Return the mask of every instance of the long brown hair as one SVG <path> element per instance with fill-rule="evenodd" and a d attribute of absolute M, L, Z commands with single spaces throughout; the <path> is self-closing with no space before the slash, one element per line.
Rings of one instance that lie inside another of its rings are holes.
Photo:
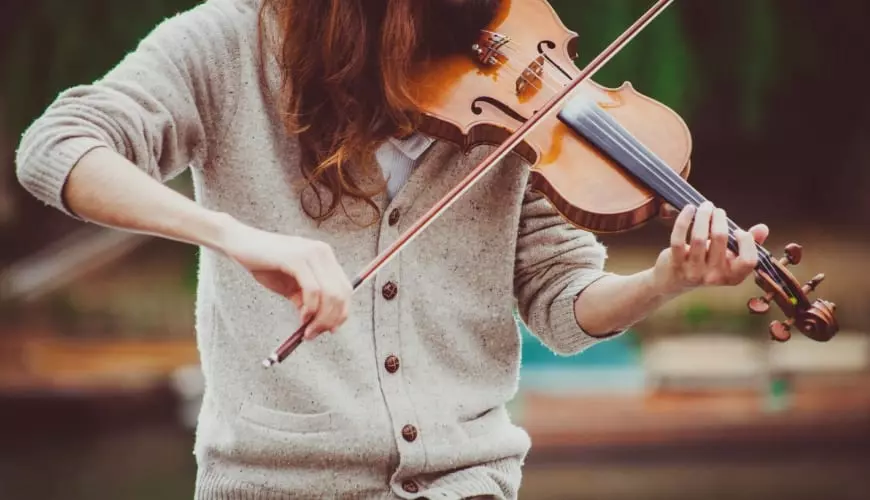
<path fill-rule="evenodd" d="M 303 197 L 303 208 L 313 219 L 322 220 L 333 215 L 346 197 L 362 200 L 381 214 L 373 197 L 385 188 L 384 184 L 373 192 L 363 190 L 361 180 L 368 174 L 363 167 L 374 164 L 374 150 L 390 136 L 403 136 L 413 132 L 419 123 L 420 115 L 414 104 L 409 86 L 409 77 L 415 62 L 425 58 L 437 57 L 469 47 L 480 29 L 492 19 L 499 0 L 264 0 L 260 14 L 260 40 L 262 49 L 266 27 L 272 25 L 276 28 L 277 40 L 273 47 L 282 80 L 280 105 L 286 132 L 298 136 L 302 149 L 302 172 L 314 197 Z M 312 199 L 316 208 L 305 202 Z"/>
<path fill-rule="evenodd" d="M 260 15 L 261 43 L 268 15 L 278 31 L 276 54 L 282 80 L 280 105 L 285 127 L 288 133 L 298 136 L 302 149 L 302 171 L 315 196 L 302 199 L 315 200 L 315 206 L 302 202 L 306 213 L 318 221 L 333 215 L 345 196 L 362 200 L 380 213 L 379 208 L 372 199 L 379 191 L 369 192 L 360 187 L 365 165 L 372 165 L 375 148 L 387 138 L 412 133 L 417 123 L 418 115 L 409 92 L 408 76 L 419 45 L 419 0 L 264 0 Z"/>

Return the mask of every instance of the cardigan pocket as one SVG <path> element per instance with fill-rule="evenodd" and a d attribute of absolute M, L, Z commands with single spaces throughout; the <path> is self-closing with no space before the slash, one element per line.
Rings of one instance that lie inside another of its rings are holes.
<path fill-rule="evenodd" d="M 340 414 L 333 412 L 329 412 L 310 414 L 293 413 L 271 409 L 245 400 L 238 416 L 248 423 L 271 430 L 296 434 L 304 434 L 330 432 L 340 430 L 343 426 Z"/>
<path fill-rule="evenodd" d="M 510 425 L 510 421 L 505 407 L 499 406 L 488 410 L 470 419 L 460 421 L 459 424 L 468 439 L 472 440 L 485 437 L 495 433 L 499 433 L 503 431 L 505 427 Z"/>

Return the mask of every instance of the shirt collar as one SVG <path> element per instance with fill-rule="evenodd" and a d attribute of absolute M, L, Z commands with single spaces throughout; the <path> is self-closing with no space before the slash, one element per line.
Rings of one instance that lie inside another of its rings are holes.
<path fill-rule="evenodd" d="M 406 138 L 400 139 L 390 137 L 388 139 L 391 143 L 395 147 L 411 160 L 415 161 L 426 152 L 435 141 L 435 139 L 420 133 L 415 133 Z"/>

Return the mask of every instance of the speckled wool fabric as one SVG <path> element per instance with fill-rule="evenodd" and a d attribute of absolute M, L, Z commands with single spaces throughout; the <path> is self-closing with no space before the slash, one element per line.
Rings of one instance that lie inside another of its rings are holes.
<path fill-rule="evenodd" d="M 497 167 L 354 297 L 350 319 L 338 333 L 303 345 L 283 364 L 266 371 L 259 363 L 300 324 L 294 306 L 258 285 L 246 271 L 212 250 L 201 251 L 196 328 L 206 386 L 194 449 L 199 468 L 196 499 L 275 498 L 396 498 L 461 499 L 479 496 L 514 500 L 521 482 L 521 465 L 530 447 L 529 435 L 512 423 L 504 406 L 517 391 L 521 341 L 512 313 L 516 305 L 533 332 L 557 353 L 576 353 L 597 341 L 580 330 L 573 313 L 574 297 L 601 275 L 606 252 L 593 235 L 567 226 L 544 199 L 527 191 L 528 166 L 510 158 Z M 299 199 L 298 142 L 284 134 L 275 109 L 276 77 L 272 69 L 260 80 L 256 51 L 256 0 L 210 0 L 161 24 L 140 46 L 100 81 L 65 91 L 24 135 L 17 157 L 20 182 L 36 197 L 65 212 L 60 192 L 68 174 L 82 154 L 96 147 L 111 147 L 163 182 L 190 167 L 199 203 L 263 229 L 321 240 L 333 246 L 348 275 L 355 275 L 485 156 L 485 148 L 464 156 L 451 144 L 436 141 L 422 156 L 416 169 L 393 199 L 375 198 L 385 212 L 380 223 L 364 226 L 371 214 L 362 203 L 348 203 L 348 211 L 318 226 L 303 214 Z M 372 168 L 372 183 L 381 171 Z"/>

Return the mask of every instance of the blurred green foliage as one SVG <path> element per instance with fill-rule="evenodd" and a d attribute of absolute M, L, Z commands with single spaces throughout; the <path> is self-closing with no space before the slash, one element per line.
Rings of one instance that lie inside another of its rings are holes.
<path fill-rule="evenodd" d="M 20 131 L 50 103 L 60 91 L 75 85 L 89 83 L 97 79 L 116 63 L 156 26 L 159 21 L 200 3 L 195 0 L 150 0 L 133 4 L 109 0 L 84 0 L 72 2 L 65 0 L 40 0 L 14 7 L 19 10 L 0 52 L 0 68 L 6 77 L 0 80 L 0 95 L 6 96 L 7 124 L 11 131 Z M 0 10 L 11 8 L 3 6 Z"/>
<path fill-rule="evenodd" d="M 779 52 L 785 48 L 777 43 L 785 26 L 781 25 L 779 11 L 789 6 L 769 0 L 721 2 L 675 2 L 641 33 L 595 77 L 600 83 L 615 87 L 627 80 L 632 81 L 637 89 L 671 107 L 684 116 L 691 116 L 704 88 L 712 88 L 710 78 L 734 79 L 739 82 L 743 123 L 748 131 L 757 130 L 765 108 L 762 104 L 777 78 L 788 72 L 789 59 Z M 552 4 L 568 27 L 579 34 L 580 66 L 593 58 L 642 15 L 654 3 L 650 0 L 552 0 Z M 702 16 L 714 19 L 727 28 L 699 37 L 694 35 L 689 17 L 699 17 L 696 11 L 700 3 L 705 11 Z"/>
<path fill-rule="evenodd" d="M 682 331 L 686 333 L 714 331 L 718 333 L 745 334 L 755 338 L 762 332 L 766 331 L 766 325 L 771 319 L 771 317 L 749 314 L 743 304 L 736 304 L 732 307 L 725 308 L 715 307 L 708 302 L 699 301 L 688 304 L 682 312 L 683 325 L 674 325 L 669 331 Z"/>
<path fill-rule="evenodd" d="M 604 85 L 615 87 L 628 80 L 632 81 L 639 90 L 682 112 L 690 110 L 697 96 L 691 81 L 697 72 L 687 34 L 681 25 L 679 7 L 673 5 L 655 20 L 603 68 L 593 79 Z M 631 25 L 651 6 L 653 2 L 630 0 L 625 1 L 591 0 L 580 2 L 568 0 L 554 0 L 552 4 L 568 28 L 578 33 L 579 67 L 596 56 Z"/>
<path fill-rule="evenodd" d="M 705 15 L 717 19 L 730 29 L 719 30 L 713 37 L 705 36 L 703 45 L 693 35 L 685 18 L 690 10 L 698 8 L 698 2 L 676 2 L 657 19 L 595 77 L 602 83 L 614 87 L 630 79 L 638 89 L 672 107 L 683 115 L 691 113 L 705 85 L 702 78 L 730 78 L 731 67 L 738 73 L 746 126 L 757 124 L 765 107 L 759 106 L 777 78 L 788 71 L 789 58 L 784 56 L 777 42 L 789 26 L 779 21 L 786 4 L 767 0 L 730 2 L 702 2 Z M 96 80 L 138 43 L 159 21 L 197 4 L 197 0 L 151 0 L 134 4 L 109 0 L 39 0 L 19 7 L 0 56 L 0 66 L 7 77 L 0 81 L 2 95 L 9 96 L 7 124 L 12 131 L 21 131 L 64 88 Z M 568 27 L 580 34 L 580 65 L 592 58 L 653 4 L 650 0 L 552 0 L 552 4 Z"/>

